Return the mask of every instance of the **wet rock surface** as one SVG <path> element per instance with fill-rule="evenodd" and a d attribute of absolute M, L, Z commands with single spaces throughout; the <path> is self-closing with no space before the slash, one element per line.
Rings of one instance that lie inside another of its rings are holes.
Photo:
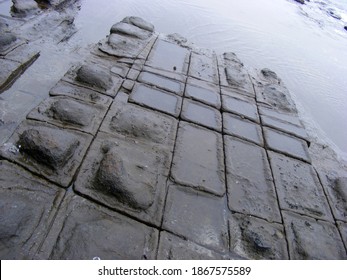
<path fill-rule="evenodd" d="M 11 107 L 12 115 L 0 111 L 0 207 L 3 214 L 0 218 L 0 255 L 2 259 L 282 259 L 345 259 L 347 242 L 346 217 L 346 174 L 318 169 L 312 162 L 311 143 L 287 89 L 275 72 L 268 69 L 257 70 L 247 69 L 234 53 L 217 54 L 212 51 L 199 49 L 177 34 L 167 36 L 155 33 L 153 24 L 137 17 L 128 17 L 110 27 L 109 37 L 85 49 L 86 59 L 76 59 L 61 72 L 61 79 L 50 84 L 44 92 L 17 92 L 10 97 L 18 103 L 0 103 L 1 109 Z M 18 22 L 1 21 L 1 50 L 0 87 L 10 87 L 17 75 L 37 58 L 40 50 L 32 47 L 33 41 L 51 35 L 55 42 L 68 39 L 74 32 L 71 14 L 64 14 L 64 7 L 70 2 L 55 0 L 39 6 L 39 13 L 29 14 Z M 24 31 L 12 33 L 13 27 Z"/>

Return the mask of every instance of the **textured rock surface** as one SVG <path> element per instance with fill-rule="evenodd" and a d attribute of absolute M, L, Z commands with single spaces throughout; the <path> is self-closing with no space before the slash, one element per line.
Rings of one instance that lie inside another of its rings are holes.
<path fill-rule="evenodd" d="M 15 79 L 38 55 L 48 41 L 63 43 L 73 32 L 73 16 L 63 11 L 79 5 L 65 0 L 46 1 L 40 12 L 11 22 L 0 20 L 2 30 L 0 56 L 0 79 L 3 89 L 14 81 L 13 88 L 1 94 L 0 101 L 0 255 L 2 259 L 261 259 L 345 259 L 347 246 L 346 207 L 346 170 L 339 170 L 335 161 L 321 169 L 313 153 L 316 143 L 306 132 L 288 91 L 277 74 L 268 69 L 250 70 L 231 52 L 218 56 L 212 51 L 197 48 L 180 35 L 155 34 L 153 25 L 139 17 L 128 17 L 113 25 L 107 38 L 88 48 L 73 50 L 82 54 L 67 57 L 72 59 L 71 64 L 58 62 L 64 57 L 55 58 L 54 71 L 58 71 L 60 79 L 48 82 L 45 73 L 35 73 L 24 90 Z M 32 41 L 37 39 L 36 48 L 32 47 Z"/>

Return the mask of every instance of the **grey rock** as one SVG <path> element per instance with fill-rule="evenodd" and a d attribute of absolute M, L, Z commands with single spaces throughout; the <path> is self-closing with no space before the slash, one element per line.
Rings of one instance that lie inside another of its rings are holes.
<path fill-rule="evenodd" d="M 177 128 L 177 120 L 164 114 L 135 105 L 136 104 L 127 103 L 128 96 L 124 93 L 120 92 L 117 96 L 104 121 L 100 130 L 115 135 L 123 135 L 130 138 L 153 144 L 162 145 L 172 151 L 173 149 Z"/>
<path fill-rule="evenodd" d="M 149 87 L 142 84 L 136 84 L 134 87 L 129 99 L 131 101 L 159 111 L 176 117 L 180 114 L 181 106 L 181 100 L 182 98 L 174 94 L 160 90 Z"/>
<path fill-rule="evenodd" d="M 346 259 L 347 257 L 340 235 L 335 225 L 335 224 L 313 219 L 305 216 L 301 216 L 290 212 L 284 211 L 283 213 L 284 223 L 288 241 L 290 258 L 300 260 L 311 259 L 309 260 L 326 259 L 330 260 L 337 259 Z"/>
<path fill-rule="evenodd" d="M 83 101 L 79 101 L 68 97 L 51 97 L 51 98 L 44 100 L 41 104 L 28 114 L 27 118 L 37 120 L 43 121 L 60 126 L 64 128 L 71 128 L 93 134 L 96 134 L 97 129 L 98 129 L 103 118 L 107 111 L 108 107 L 100 104 L 87 103 Z"/>
<path fill-rule="evenodd" d="M 220 252 L 224 252 L 228 251 L 227 228 L 227 224 L 224 207 L 225 203 L 225 199 L 195 191 L 191 189 L 172 185 L 169 189 L 163 222 L 163 228 L 178 235 L 183 236 L 189 240 L 203 246 L 214 249 Z"/>
<path fill-rule="evenodd" d="M 127 204 L 131 207 L 137 209 L 147 209 L 153 204 L 154 196 L 154 191 L 153 186 L 156 182 L 152 179 L 156 177 L 150 176 L 153 178 L 143 178 L 142 182 L 138 182 L 131 174 L 134 169 L 128 165 L 127 161 L 118 156 L 116 149 L 109 148 L 111 149 L 105 153 L 98 169 L 96 176 L 96 182 L 102 190 L 116 197 L 121 202 Z M 138 165 L 139 173 L 145 166 Z"/>
<path fill-rule="evenodd" d="M 93 203 L 71 193 L 65 197 L 61 206 L 53 227 L 43 245 L 37 258 L 44 259 L 71 260 L 91 260 L 98 257 L 102 260 L 112 260 L 154 259 L 158 240 L 158 231 L 155 229 Z"/>
<path fill-rule="evenodd" d="M 12 10 L 17 14 L 25 16 L 33 13 L 38 11 L 39 9 L 37 2 L 33 0 L 12 0 L 13 4 Z"/>
<path fill-rule="evenodd" d="M 122 22 L 129 23 L 140 28 L 144 30 L 146 30 L 150 32 L 154 32 L 154 25 L 146 21 L 139 17 L 138 17 L 130 16 L 132 17 L 127 17 L 122 20 Z"/>
<path fill-rule="evenodd" d="M 50 180 L 59 184 L 64 187 L 69 186 L 73 176 L 81 162 L 86 151 L 91 141 L 91 135 L 68 129 L 62 130 L 57 127 L 41 122 L 37 122 L 28 120 L 23 122 L 8 141 L 1 147 L 0 152 L 1 156 L 16 162 L 24 166 L 33 172 L 41 175 Z M 20 152 L 13 153 L 9 148 L 13 144 Z"/>
<path fill-rule="evenodd" d="M 151 145 L 130 139 L 125 139 L 120 136 L 116 137 L 112 135 L 100 132 L 94 141 L 81 167 L 74 185 L 77 192 L 89 197 L 113 209 L 118 210 L 138 219 L 158 226 L 161 220 L 166 192 L 166 183 L 169 167 L 169 151 L 160 148 L 155 145 Z"/>
<path fill-rule="evenodd" d="M 289 112 L 297 113 L 297 110 L 294 102 L 291 98 L 289 92 L 284 86 L 276 84 L 267 84 L 269 85 L 265 85 L 261 93 L 262 101 L 274 107 L 283 112 Z"/>
<path fill-rule="evenodd" d="M 146 65 L 156 68 L 171 72 L 186 74 L 188 69 L 189 51 L 185 48 L 176 45 L 162 40 L 157 40 L 150 53 L 147 62 L 146 60 Z"/>
<path fill-rule="evenodd" d="M 299 118 L 296 114 L 290 114 L 278 111 L 267 107 L 259 106 L 258 107 L 259 111 L 261 115 L 264 115 L 270 117 L 274 119 L 279 120 L 285 123 L 289 123 L 299 127 L 302 127 L 302 124 Z"/>
<path fill-rule="evenodd" d="M 340 177 L 333 173 L 327 174 L 328 173 L 319 172 L 319 176 L 329 199 L 331 208 L 333 212 L 335 219 L 341 220 L 347 222 L 347 177 Z"/>
<path fill-rule="evenodd" d="M 283 209 L 289 210 L 316 218 L 333 221 L 333 219 L 330 208 L 318 178 L 312 166 L 308 164 L 273 152 L 269 152 L 270 161 L 278 195 L 280 207 Z"/>
<path fill-rule="evenodd" d="M 250 102 L 240 99 L 231 97 L 226 95 L 222 95 L 222 107 L 223 111 L 228 112 L 229 112 L 240 115 L 242 117 L 244 117 L 256 122 L 259 122 L 259 118 L 256 105 L 254 103 Z"/>
<path fill-rule="evenodd" d="M 124 35 L 137 38 L 138 39 L 142 39 L 140 40 L 146 39 L 151 36 L 151 33 L 135 26 L 133 25 L 122 22 L 120 22 L 115 24 L 111 27 L 110 34 L 111 34 L 115 33 Z"/>
<path fill-rule="evenodd" d="M 164 260 L 216 260 L 229 259 L 233 257 L 226 254 L 222 254 L 194 243 L 190 241 L 169 233 L 163 230 L 160 234 L 160 238 L 157 259 Z M 240 257 L 233 255 L 235 259 L 240 259 Z"/>
<path fill-rule="evenodd" d="M 9 45 L 13 44 L 17 39 L 17 38 L 13 33 L 9 32 L 5 32 L 0 34 L 0 51 L 2 51 Z"/>
<path fill-rule="evenodd" d="M 301 4 L 305 4 L 305 0 L 294 0 L 297 2 Z"/>
<path fill-rule="evenodd" d="M 214 53 L 210 56 L 205 55 L 193 52 L 192 51 L 191 56 L 189 71 L 189 76 L 190 76 L 209 82 L 219 85 L 219 80 L 216 55 Z"/>
<path fill-rule="evenodd" d="M 265 68 L 261 70 L 261 74 L 267 79 L 277 80 L 279 79 L 276 73 L 273 71 L 267 68 Z"/>
<path fill-rule="evenodd" d="M 223 196 L 225 192 L 224 163 L 222 140 L 221 135 L 211 130 L 208 130 L 198 126 L 181 121 L 179 126 L 173 160 L 173 164 L 171 174 L 175 182 L 202 190 L 219 196 Z"/>
<path fill-rule="evenodd" d="M 1 213 L 0 220 L 0 256 L 2 260 L 7 259 L 32 259 L 45 237 L 53 220 L 62 199 L 64 195 L 64 191 L 34 176 L 25 170 L 17 166 L 6 161 L 0 161 L 0 209 Z"/>
<path fill-rule="evenodd" d="M 338 226 L 338 228 L 342 237 L 342 239 L 345 245 L 346 250 L 347 248 L 347 224 L 342 222 L 337 222 Z"/>
<path fill-rule="evenodd" d="M 143 72 L 138 76 L 138 81 L 144 83 L 160 88 L 164 90 L 172 92 L 180 96 L 184 95 L 183 94 L 184 85 L 181 83 L 177 81 L 165 78 L 162 76 L 156 75 L 152 73 L 147 72 Z"/>
<path fill-rule="evenodd" d="M 98 66 L 82 65 L 77 71 L 77 73 L 76 80 L 89 85 L 93 87 L 99 88 L 105 90 L 107 90 L 111 88 L 113 84 L 110 74 L 97 67 Z"/>
<path fill-rule="evenodd" d="M 70 97 L 74 98 L 78 100 L 85 101 L 96 104 L 100 104 L 100 105 L 108 107 L 111 104 L 112 100 L 111 98 L 99 93 L 99 92 L 76 85 L 71 84 L 61 80 L 55 86 L 51 88 L 50 93 L 51 96 L 57 96 Z"/>
<path fill-rule="evenodd" d="M 230 210 L 263 218 L 269 221 L 281 222 L 280 212 L 279 212 L 275 188 L 273 182 L 270 167 L 267 158 L 266 152 L 263 148 L 245 141 L 229 136 L 224 136 L 226 163 L 227 187 L 228 203 Z"/>
<path fill-rule="evenodd" d="M 232 214 L 229 220 L 230 244 L 230 250 L 248 259 L 288 259 L 287 244 L 283 227 L 282 225 L 275 223 L 269 223 L 263 220 L 250 216 L 239 214 Z"/>
<path fill-rule="evenodd" d="M 260 125 L 242 118 L 236 115 L 231 114 L 227 113 L 223 113 L 223 132 L 230 135 L 235 136 L 248 141 L 252 142 L 261 146 L 263 146 L 263 140 L 262 131 Z"/>
<path fill-rule="evenodd" d="M 184 120 L 192 122 L 220 132 L 221 132 L 222 128 L 222 120 L 220 112 L 216 109 L 198 102 L 187 99 L 184 99 L 182 108 L 181 117 Z"/>
<path fill-rule="evenodd" d="M 212 106 L 219 110 L 221 106 L 221 102 L 220 98 L 219 89 L 214 85 L 203 81 L 190 78 L 188 78 L 188 79 L 185 90 L 185 96 L 194 100 L 199 101 L 207 105 Z"/>
<path fill-rule="evenodd" d="M 17 76 L 20 72 L 21 64 L 17 62 L 11 60 L 3 59 L 0 58 L 0 92 L 1 92 L 10 86 L 14 81 Z"/>
<path fill-rule="evenodd" d="M 263 129 L 266 146 L 267 148 L 293 157 L 304 161 L 310 163 L 311 159 L 308 150 L 307 142 L 299 138 L 294 137 L 288 134 L 280 132 L 276 130 L 270 128 L 264 127 Z"/>

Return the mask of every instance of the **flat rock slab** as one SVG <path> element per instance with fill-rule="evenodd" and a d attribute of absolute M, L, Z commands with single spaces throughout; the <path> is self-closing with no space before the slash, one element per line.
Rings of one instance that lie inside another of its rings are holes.
<path fill-rule="evenodd" d="M 171 174 L 175 182 L 202 190 L 219 196 L 223 196 L 225 192 L 223 145 L 222 136 L 217 133 L 192 124 L 180 121 L 174 154 L 173 163 Z"/>
<path fill-rule="evenodd" d="M 222 108 L 224 112 L 228 112 L 240 115 L 241 116 L 251 120 L 259 123 L 259 118 L 257 110 L 257 106 L 253 103 L 248 101 L 236 98 L 231 97 L 227 95 L 222 95 Z"/>
<path fill-rule="evenodd" d="M 229 136 L 224 136 L 226 160 L 227 184 L 228 204 L 230 209 L 234 211 L 252 215 L 272 221 L 281 222 L 281 218 L 278 206 L 277 198 L 265 149 L 245 141 Z"/>
<path fill-rule="evenodd" d="M 225 208 L 226 206 L 225 199 L 210 195 L 190 189 L 178 186 L 172 185 L 169 188 L 162 227 L 167 230 L 176 234 L 184 237 L 193 242 L 216 250 L 222 252 L 228 251 L 228 242 L 227 223 L 225 215 Z"/>
<path fill-rule="evenodd" d="M 252 142 L 261 146 L 264 145 L 261 127 L 257 124 L 253 122 L 247 120 L 239 116 L 233 114 L 227 113 L 223 113 L 223 132 L 230 135 Z"/>
<path fill-rule="evenodd" d="M 112 101 L 111 97 L 106 96 L 96 91 L 72 84 L 61 80 L 50 90 L 50 96 L 62 96 L 71 97 L 80 100 L 92 103 L 103 105 L 109 107 L 109 106 L 112 102 Z"/>
<path fill-rule="evenodd" d="M 81 167 L 74 186 L 76 191 L 112 208 L 154 225 L 158 226 L 161 221 L 166 192 L 166 183 L 169 167 L 169 152 L 162 150 L 155 145 L 145 145 L 134 140 L 124 139 L 108 134 L 100 132 L 94 141 Z"/>
<path fill-rule="evenodd" d="M 162 260 L 216 260 L 229 259 L 229 255 L 219 253 L 213 250 L 206 248 L 195 243 L 164 231 L 160 232 L 160 238 L 157 259 Z"/>
<path fill-rule="evenodd" d="M 151 85 L 152 85 L 161 89 L 172 92 L 180 96 L 184 95 L 183 94 L 184 84 L 179 82 L 179 81 L 172 80 L 149 72 L 141 72 L 141 73 L 138 78 L 138 81 L 144 83 Z"/>
<path fill-rule="evenodd" d="M 68 187 L 88 148 L 92 139 L 91 135 L 77 131 L 66 129 L 62 130 L 55 126 L 41 122 L 27 120 L 20 125 L 10 139 L 0 148 L 0 155 L 5 158 L 14 161 L 27 168 L 34 173 L 39 174 L 63 187 Z"/>
<path fill-rule="evenodd" d="M 286 155 L 291 156 L 309 163 L 311 162 L 306 141 L 278 131 L 270 128 L 265 127 L 263 128 L 266 147 L 274 151 L 282 153 Z"/>
<path fill-rule="evenodd" d="M 144 142 L 161 145 L 171 151 L 173 150 L 177 129 L 178 121 L 172 117 L 162 113 L 144 108 L 132 103 L 127 103 L 128 95 L 122 92 L 120 92 L 115 99 L 106 117 L 100 130 L 115 135 L 120 135 Z"/>
<path fill-rule="evenodd" d="M 285 123 L 289 123 L 299 127 L 302 127 L 302 124 L 297 114 L 292 114 L 281 112 L 277 110 L 262 106 L 258 106 L 259 112 L 261 115 L 271 117 L 277 120 L 279 120 Z"/>
<path fill-rule="evenodd" d="M 182 108 L 181 117 L 184 120 L 192 122 L 220 132 L 221 132 L 222 128 L 222 118 L 220 112 L 216 109 L 198 102 L 187 99 L 184 99 Z"/>
<path fill-rule="evenodd" d="M 61 206 L 53 227 L 48 236 L 37 258 L 43 259 L 72 260 L 91 260 L 94 258 L 99 258 L 103 260 L 115 260 L 154 259 L 158 240 L 158 231 L 141 223 L 137 222 L 122 215 L 79 197 L 70 193 L 64 200 Z"/>
<path fill-rule="evenodd" d="M 303 127 L 291 124 L 292 123 L 285 122 L 281 120 L 271 117 L 265 115 L 261 115 L 261 120 L 263 125 L 279 130 L 305 140 L 308 140 L 308 136 L 306 131 Z"/>
<path fill-rule="evenodd" d="M 336 259 L 347 259 L 347 256 L 338 230 L 334 224 L 323 221 L 317 220 L 286 211 L 283 211 L 283 216 L 289 247 L 290 258 L 299 260 L 310 259 L 308 260 L 323 259 L 331 260 Z"/>
<path fill-rule="evenodd" d="M 0 255 L 1 259 L 32 259 L 45 237 L 61 201 L 65 191 L 34 176 L 18 166 L 2 160 L 0 163 L 0 209 L 1 213 L 0 224 L 0 234 L 1 238 Z"/>
<path fill-rule="evenodd" d="M 288 157 L 283 155 L 272 152 L 269 152 L 270 161 L 281 209 L 289 210 L 316 218 L 333 221 L 333 218 L 331 214 L 330 208 L 318 178 L 312 166 L 308 164 Z"/>
<path fill-rule="evenodd" d="M 219 91 L 218 87 L 214 85 L 200 80 L 194 79 L 190 77 L 191 78 L 188 78 L 185 90 L 185 96 L 194 100 L 199 101 L 207 105 L 212 106 L 219 110 L 221 107 L 221 103 Z"/>
<path fill-rule="evenodd" d="M 158 111 L 166 113 L 175 117 L 179 116 L 181 108 L 182 98 L 174 94 L 146 86 L 142 84 L 136 84 L 134 87 L 129 99 L 131 101 Z"/>
<path fill-rule="evenodd" d="M 147 62 L 146 60 L 146 65 L 156 68 L 171 72 L 185 74 L 187 73 L 188 67 L 189 55 L 190 53 L 188 49 L 181 47 L 175 44 L 170 43 L 160 39 L 158 39 L 154 45 L 150 53 Z"/>
<path fill-rule="evenodd" d="M 115 97 L 123 81 L 123 79 L 117 75 L 113 74 L 110 69 L 104 66 L 98 65 L 94 63 L 90 63 L 83 65 L 75 65 L 70 68 L 67 72 L 63 78 L 64 81 L 75 84 L 98 92 L 107 95 L 111 97 Z"/>
<path fill-rule="evenodd" d="M 288 259 L 287 243 L 286 240 L 283 226 L 281 224 L 273 223 L 269 223 L 261 219 L 246 215 L 238 214 L 232 214 L 229 220 L 230 244 L 230 250 L 248 259 Z"/>
<path fill-rule="evenodd" d="M 1 59 L 0 57 L 0 92 L 6 89 L 11 83 L 15 77 L 19 74 L 21 65 L 19 62 L 11 61 L 13 60 Z"/>
<path fill-rule="evenodd" d="M 61 127 L 74 129 L 95 135 L 107 111 L 108 107 L 104 105 L 89 103 L 66 97 L 52 97 L 43 101 L 39 106 L 35 108 L 28 114 L 27 118 L 30 119 L 42 121 L 56 125 Z"/>
<path fill-rule="evenodd" d="M 191 54 L 189 70 L 189 76 L 202 80 L 213 83 L 218 85 L 219 84 L 219 80 L 216 55 L 214 53 L 210 56 L 193 52 Z"/>
<path fill-rule="evenodd" d="M 336 175 L 330 174 L 329 175 L 319 171 L 319 176 L 328 198 L 334 217 L 339 220 L 347 222 L 347 177 L 340 177 Z"/>

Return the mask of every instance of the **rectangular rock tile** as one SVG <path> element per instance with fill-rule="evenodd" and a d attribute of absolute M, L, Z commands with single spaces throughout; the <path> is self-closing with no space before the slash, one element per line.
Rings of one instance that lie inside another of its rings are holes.
<path fill-rule="evenodd" d="M 185 97 L 191 98 L 191 99 L 199 101 L 207 105 L 213 106 L 217 109 L 221 109 L 221 102 L 220 98 L 219 89 L 217 86 L 200 80 L 194 79 L 190 77 L 191 78 L 188 78 L 185 90 Z"/>
<path fill-rule="evenodd" d="M 335 225 L 331 223 L 310 218 L 286 211 L 283 211 L 283 215 L 287 238 L 289 246 L 289 253 L 291 259 L 303 260 L 307 259 L 312 260 L 326 259 L 330 260 L 337 259 L 347 259 L 346 251 L 343 244 L 338 231 Z"/>
<path fill-rule="evenodd" d="M 138 77 L 140 73 L 140 71 L 133 68 L 131 69 L 130 69 L 127 75 L 127 78 L 132 80 L 136 80 Z"/>
<path fill-rule="evenodd" d="M 155 145 L 146 145 L 134 140 L 124 139 L 100 132 L 94 141 L 81 167 L 74 185 L 76 191 L 97 201 L 111 208 L 125 213 L 136 218 L 155 225 L 160 226 L 166 193 L 166 184 L 170 163 L 169 152 L 161 149 Z"/>
<path fill-rule="evenodd" d="M 162 260 L 215 260 L 230 259 L 229 255 L 219 253 L 210 249 L 204 247 L 190 241 L 169 233 L 165 231 L 160 233 L 160 238 L 157 259 Z"/>
<path fill-rule="evenodd" d="M 193 77 L 213 83 L 218 85 L 219 83 L 219 79 L 218 72 L 216 55 L 214 53 L 210 56 L 193 52 L 192 51 L 191 56 L 189 70 L 189 76 Z"/>
<path fill-rule="evenodd" d="M 253 93 L 246 92 L 239 89 L 222 86 L 221 87 L 221 93 L 228 96 L 243 100 L 249 101 L 254 103 L 255 101 L 255 94 Z"/>
<path fill-rule="evenodd" d="M 311 162 L 306 141 L 278 131 L 270 128 L 264 127 L 263 129 L 266 147 L 274 151 L 282 153 L 286 155 L 291 156 L 309 163 Z"/>
<path fill-rule="evenodd" d="M 259 123 L 259 118 L 257 110 L 257 106 L 252 102 L 249 102 L 241 99 L 235 98 L 225 95 L 222 94 L 222 107 L 223 111 L 228 112 L 234 113 L 251 120 Z"/>
<path fill-rule="evenodd" d="M 269 152 L 270 161 L 279 199 L 281 209 L 289 210 L 317 218 L 328 220 L 333 220 L 329 206 L 321 185 L 317 176 L 313 168 L 310 164 L 305 163 L 274 152 Z"/>
<path fill-rule="evenodd" d="M 234 65 L 229 65 L 226 67 L 224 69 L 226 76 L 227 81 L 229 86 L 248 93 L 251 95 L 254 95 L 254 91 L 252 83 L 247 72 L 244 68 L 243 65 L 241 66 L 238 64 L 232 64 Z"/>
<path fill-rule="evenodd" d="M 36 60 L 39 56 L 40 55 L 39 51 L 34 50 L 33 48 L 34 47 L 27 44 L 25 44 L 16 48 L 12 51 L 8 53 L 5 57 L 8 59 L 15 61 L 21 64 L 22 65 L 30 64 Z"/>
<path fill-rule="evenodd" d="M 122 88 L 130 92 L 131 92 L 135 84 L 135 82 L 131 80 L 124 80 L 124 82 L 122 84 Z"/>
<path fill-rule="evenodd" d="M 39 174 L 63 187 L 68 187 L 88 148 L 92 139 L 91 135 L 74 130 L 65 129 L 63 130 L 55 126 L 41 122 L 27 120 L 22 123 L 8 141 L 0 149 L 0 155 L 25 167 L 35 173 Z"/>
<path fill-rule="evenodd" d="M 63 81 L 59 81 L 50 91 L 50 96 L 67 96 L 80 100 L 107 106 L 107 107 L 111 104 L 112 100 L 110 97 L 101 94 L 93 90 L 71 84 Z"/>
<path fill-rule="evenodd" d="M 22 168 L 6 161 L 0 161 L 0 208 L 1 212 L 0 225 L 0 234 L 1 238 L 0 255 L 0 259 L 32 259 L 43 241 L 47 233 L 61 201 L 65 191 L 41 179 L 34 176 Z"/>
<path fill-rule="evenodd" d="M 224 136 L 226 161 L 227 181 L 227 191 L 229 208 L 234 211 L 263 218 L 269 221 L 281 222 L 281 218 L 278 206 L 277 198 L 265 149 L 245 141 L 229 136 Z"/>
<path fill-rule="evenodd" d="M 188 99 L 184 99 L 183 104 L 182 110 L 181 117 L 184 120 L 192 122 L 220 132 L 222 129 L 222 120 L 220 112 L 216 109 L 198 102 L 193 101 Z"/>
<path fill-rule="evenodd" d="M 167 71 L 186 74 L 187 72 L 187 64 L 189 57 L 189 51 L 185 48 L 181 47 L 178 45 L 167 42 L 159 39 L 154 45 L 150 53 L 147 62 L 146 60 L 146 65 L 157 68 Z"/>
<path fill-rule="evenodd" d="M 108 109 L 108 106 L 90 103 L 62 96 L 63 97 L 52 97 L 45 100 L 37 107 L 32 110 L 28 115 L 27 118 L 46 122 L 65 128 L 71 128 L 95 135 Z"/>
<path fill-rule="evenodd" d="M 183 94 L 183 91 L 184 85 L 181 83 L 177 81 L 165 78 L 162 76 L 157 75 L 147 72 L 141 72 L 140 76 L 138 77 L 138 81 L 144 83 L 160 88 L 164 90 L 172 92 L 180 96 L 184 95 Z"/>
<path fill-rule="evenodd" d="M 154 144 L 161 145 L 171 151 L 173 150 L 174 143 L 176 136 L 178 121 L 172 117 L 162 113 L 144 108 L 131 103 L 127 103 L 128 98 L 127 94 L 120 92 L 115 99 L 106 117 L 100 130 L 115 135 L 123 135 L 132 139 Z"/>
<path fill-rule="evenodd" d="M 297 126 L 287 122 L 284 122 L 278 119 L 271 117 L 263 115 L 261 115 L 261 120 L 263 125 L 268 126 L 273 128 L 295 136 L 302 139 L 307 140 L 308 140 L 308 136 L 306 130 L 302 127 Z"/>
<path fill-rule="evenodd" d="M 175 182 L 202 190 L 216 195 L 223 196 L 225 192 L 224 157 L 223 159 L 223 146 L 222 136 L 217 133 L 192 124 L 180 121 L 174 154 L 173 163 L 171 174 Z"/>
<path fill-rule="evenodd" d="M 107 95 L 111 97 L 115 97 L 123 81 L 121 77 L 112 73 L 111 69 L 96 63 L 89 62 L 89 63 L 81 65 L 75 65 L 70 68 L 64 76 L 63 80 L 98 92 Z"/>
<path fill-rule="evenodd" d="M 332 172 L 328 174 L 319 171 L 319 176 L 324 188 L 328 198 L 335 219 L 341 220 L 347 222 L 347 177 L 341 177 L 336 174 Z"/>
<path fill-rule="evenodd" d="M 263 139 L 261 127 L 257 124 L 255 123 L 242 118 L 236 115 L 231 114 L 227 113 L 223 113 L 223 132 L 230 135 L 235 136 L 240 138 L 254 143 L 263 146 Z"/>
<path fill-rule="evenodd" d="M 279 260 L 288 259 L 287 243 L 286 240 L 283 226 L 281 224 L 273 223 L 269 223 L 263 220 L 248 215 L 236 214 L 232 214 L 229 220 L 230 246 L 230 250 L 247 259 L 272 259 Z"/>
<path fill-rule="evenodd" d="M 185 83 L 186 79 L 186 76 L 180 73 L 172 72 L 159 69 L 148 66 L 145 65 L 142 70 L 148 72 L 165 77 L 169 78 L 170 79 L 175 80 L 180 82 Z"/>
<path fill-rule="evenodd" d="M 179 116 L 181 108 L 182 98 L 176 95 L 149 87 L 142 84 L 136 84 L 134 87 L 129 99 L 131 101 L 139 104 L 168 114 L 177 117 Z"/>
<path fill-rule="evenodd" d="M 173 185 L 169 187 L 169 188 L 162 227 L 167 230 L 200 245 L 222 252 L 228 251 L 228 240 L 227 223 L 225 215 L 225 199 L 210 195 L 190 189 Z"/>
<path fill-rule="evenodd" d="M 158 241 L 158 231 L 155 229 L 133 220 L 73 194 L 69 193 L 65 198 L 61 206 L 54 224 L 51 231 L 36 258 L 41 259 L 72 260 L 92 260 L 96 258 L 103 260 L 115 260 L 154 259 Z"/>
<path fill-rule="evenodd" d="M 342 239 L 345 245 L 346 251 L 347 249 L 347 224 L 342 222 L 337 222 L 338 226 L 338 228 L 342 237 Z"/>
<path fill-rule="evenodd" d="M 282 112 L 269 108 L 263 106 L 259 106 L 258 109 L 259 109 L 259 113 L 262 115 L 274 118 L 282 121 L 288 123 L 301 127 L 302 127 L 302 124 L 297 114 L 291 114 Z"/>

